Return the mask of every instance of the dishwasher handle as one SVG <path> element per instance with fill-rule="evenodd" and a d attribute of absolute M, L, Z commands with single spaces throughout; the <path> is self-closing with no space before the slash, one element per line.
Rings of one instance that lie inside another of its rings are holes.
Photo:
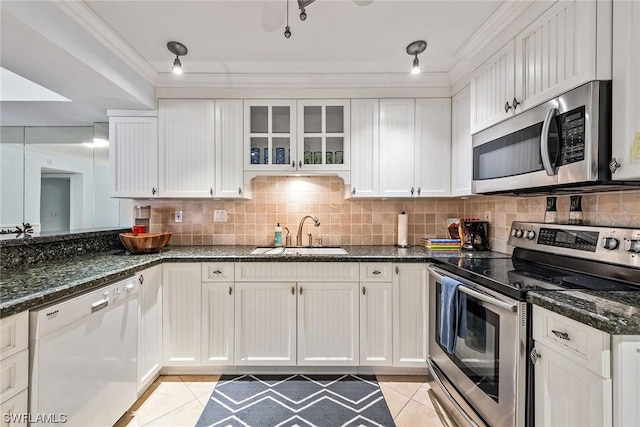
<path fill-rule="evenodd" d="M 109 297 L 107 297 L 99 301 L 95 302 L 91 304 L 91 313 L 94 313 L 98 311 L 107 307 L 108 307 L 109 303 Z"/>

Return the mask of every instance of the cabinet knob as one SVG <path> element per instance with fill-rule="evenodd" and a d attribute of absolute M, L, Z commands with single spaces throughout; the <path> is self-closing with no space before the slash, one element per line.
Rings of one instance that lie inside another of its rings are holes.
<path fill-rule="evenodd" d="M 414 187 L 411 187 L 411 188 L 410 192 L 413 197 L 414 191 Z"/>
<path fill-rule="evenodd" d="M 506 104 L 505 105 L 504 107 L 505 113 L 508 113 L 511 108 L 512 108 L 508 101 L 504 103 Z"/>
<path fill-rule="evenodd" d="M 292 161 L 291 165 L 293 169 L 294 167 L 295 169 L 295 161 Z"/>
<path fill-rule="evenodd" d="M 533 364 L 537 364 L 535 363 L 542 357 L 540 353 L 534 348 L 531 352 L 530 355 L 530 359 Z"/>
<path fill-rule="evenodd" d="M 230 286 L 228 290 L 228 294 L 231 295 L 232 295 L 232 287 Z"/>
<path fill-rule="evenodd" d="M 212 272 L 214 273 L 212 274 L 220 275 L 218 274 L 222 274 L 222 271 L 218 270 L 216 270 Z"/>
<path fill-rule="evenodd" d="M 516 107 L 521 104 L 518 100 L 514 97 L 512 104 L 512 106 L 515 112 Z"/>
<path fill-rule="evenodd" d="M 213 196 L 213 190 L 211 187 L 209 192 L 210 194 L 210 196 Z"/>
<path fill-rule="evenodd" d="M 395 273 L 398 274 L 399 274 L 399 268 L 397 265 L 395 268 Z"/>
<path fill-rule="evenodd" d="M 372 273 L 372 274 L 377 275 L 381 274 L 382 273 L 378 270 L 374 270 Z"/>
<path fill-rule="evenodd" d="M 295 289 L 292 285 L 291 290 L 291 294 L 294 295 L 295 295 Z"/>
<path fill-rule="evenodd" d="M 300 159 L 299 164 L 299 168 L 303 167 L 302 166 L 302 162 Z"/>
<path fill-rule="evenodd" d="M 143 284 L 144 280 L 144 276 L 142 275 L 140 275 L 138 281 L 139 279 L 139 283 L 142 284 Z"/>
<path fill-rule="evenodd" d="M 154 186 L 152 189 L 152 195 L 155 195 L 157 191 L 156 190 Z"/>
<path fill-rule="evenodd" d="M 304 287 L 300 286 L 299 293 L 301 296 L 303 293 L 303 288 Z"/>
<path fill-rule="evenodd" d="M 418 195 L 419 197 L 421 193 L 421 189 L 419 186 L 417 190 Z"/>
<path fill-rule="evenodd" d="M 241 195 L 242 193 L 242 189 L 240 186 L 238 189 L 238 194 Z"/>
<path fill-rule="evenodd" d="M 355 195 L 356 194 L 356 190 L 354 186 L 352 189 L 352 195 Z"/>
<path fill-rule="evenodd" d="M 621 166 L 621 165 L 618 161 L 616 157 L 612 158 L 609 164 L 609 168 L 611 173 L 614 174 Z"/>
<path fill-rule="evenodd" d="M 366 287 L 363 286 L 362 290 L 362 294 L 365 295 L 366 295 Z"/>
<path fill-rule="evenodd" d="M 559 338 L 563 340 L 571 341 L 569 335 L 565 332 L 554 330 L 550 331 Z"/>

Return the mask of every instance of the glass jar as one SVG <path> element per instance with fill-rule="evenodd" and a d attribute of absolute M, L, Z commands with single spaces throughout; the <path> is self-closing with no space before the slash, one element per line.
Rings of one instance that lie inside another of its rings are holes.
<path fill-rule="evenodd" d="M 557 214 L 556 201 L 556 197 L 552 196 L 547 198 L 546 203 L 546 208 L 544 216 L 544 223 L 557 223 Z"/>
<path fill-rule="evenodd" d="M 569 224 L 579 225 L 584 223 L 584 219 L 581 204 L 581 195 L 575 195 L 570 197 Z"/>

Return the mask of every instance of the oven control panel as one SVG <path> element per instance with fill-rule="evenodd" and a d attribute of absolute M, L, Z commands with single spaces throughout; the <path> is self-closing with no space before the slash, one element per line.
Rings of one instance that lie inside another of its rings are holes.
<path fill-rule="evenodd" d="M 599 261 L 622 265 L 640 267 L 640 229 L 604 227 L 594 226 L 536 223 L 514 221 L 511 228 L 508 244 L 515 247 L 582 258 L 595 259 Z"/>

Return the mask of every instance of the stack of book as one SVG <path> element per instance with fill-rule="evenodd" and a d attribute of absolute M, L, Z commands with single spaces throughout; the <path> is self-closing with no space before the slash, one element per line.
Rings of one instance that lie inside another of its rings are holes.
<path fill-rule="evenodd" d="M 425 248 L 431 251 L 436 251 L 447 252 L 445 251 L 455 252 L 460 251 L 461 245 L 460 239 L 429 238 L 425 237 L 421 239 L 423 244 L 425 245 Z"/>

